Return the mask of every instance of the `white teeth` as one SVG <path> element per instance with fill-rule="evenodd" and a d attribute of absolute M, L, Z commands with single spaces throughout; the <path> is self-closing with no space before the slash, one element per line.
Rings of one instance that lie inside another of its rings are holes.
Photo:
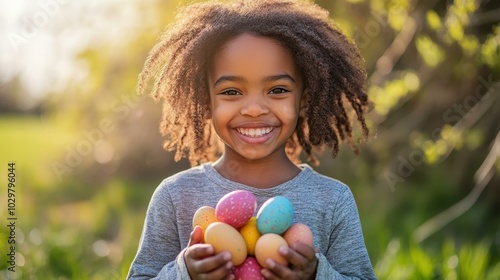
<path fill-rule="evenodd" d="M 247 136 L 254 137 L 260 137 L 272 131 L 274 129 L 271 127 L 265 127 L 261 128 L 237 128 L 237 130 L 238 132 Z"/>

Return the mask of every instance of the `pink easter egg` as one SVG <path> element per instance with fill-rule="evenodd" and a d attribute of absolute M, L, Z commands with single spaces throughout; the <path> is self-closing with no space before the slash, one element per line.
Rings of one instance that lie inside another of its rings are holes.
<path fill-rule="evenodd" d="M 303 243 L 312 247 L 313 245 L 313 235 L 310 229 L 307 225 L 299 223 L 295 223 L 297 224 L 293 224 L 283 235 L 284 240 L 285 239 L 289 246 L 291 246 L 297 242 L 298 241 L 302 242 Z"/>
<path fill-rule="evenodd" d="M 235 275 L 235 280 L 264 280 L 264 279 L 260 272 L 262 268 L 254 257 L 249 257 L 246 258 L 246 259 L 242 264 L 236 267 L 234 267 L 233 271 L 234 277 Z"/>
<path fill-rule="evenodd" d="M 251 192 L 242 190 L 238 190 L 229 193 L 223 196 L 218 202 L 215 209 L 216 218 L 219 222 L 223 222 L 232 226 L 237 229 L 241 228 L 252 216 L 256 210 L 257 204 L 255 196 Z"/>

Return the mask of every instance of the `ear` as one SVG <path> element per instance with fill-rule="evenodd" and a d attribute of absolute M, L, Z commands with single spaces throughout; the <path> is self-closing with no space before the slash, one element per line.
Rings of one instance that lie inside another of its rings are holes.
<path fill-rule="evenodd" d="M 203 104 L 199 104 L 202 105 L 204 108 L 204 118 L 207 119 L 211 119 L 212 117 L 211 106 L 212 108 L 211 101 L 210 93 L 207 86 L 207 90 L 203 99 Z"/>
<path fill-rule="evenodd" d="M 300 111 L 302 111 L 306 109 L 308 104 L 309 95 L 307 91 L 303 91 L 301 96 L 300 105 Z"/>
<path fill-rule="evenodd" d="M 205 110 L 205 119 L 210 119 L 212 118 L 211 105 L 209 104 L 207 104 Z"/>

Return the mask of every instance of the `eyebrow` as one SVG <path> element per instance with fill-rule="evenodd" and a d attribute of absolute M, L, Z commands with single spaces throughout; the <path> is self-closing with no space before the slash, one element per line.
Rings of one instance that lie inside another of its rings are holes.
<path fill-rule="evenodd" d="M 229 76 L 222 76 L 217 79 L 214 84 L 214 87 L 221 83 L 228 81 L 245 82 L 248 80 L 241 76 L 231 76 L 227 75 Z M 276 74 L 278 75 L 273 75 L 265 77 L 264 81 L 267 82 L 271 82 L 283 79 L 291 81 L 291 82 L 296 83 L 295 79 L 291 76 L 287 74 Z"/>

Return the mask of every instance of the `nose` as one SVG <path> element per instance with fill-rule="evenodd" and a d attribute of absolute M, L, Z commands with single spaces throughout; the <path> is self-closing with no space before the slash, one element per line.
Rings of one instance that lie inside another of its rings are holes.
<path fill-rule="evenodd" d="M 240 113 L 245 116 L 256 117 L 267 114 L 269 113 L 269 109 L 267 103 L 265 99 L 262 95 L 258 94 L 256 94 L 252 96 L 248 95 L 244 100 L 241 101 L 243 102 L 242 106 L 240 110 Z"/>

